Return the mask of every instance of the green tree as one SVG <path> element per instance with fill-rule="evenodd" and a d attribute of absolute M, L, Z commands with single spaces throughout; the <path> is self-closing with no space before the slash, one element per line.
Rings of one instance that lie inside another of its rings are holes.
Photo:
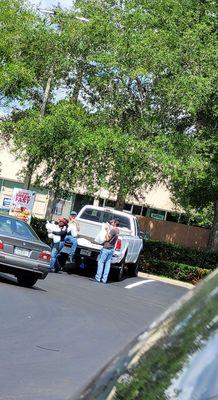
<path fill-rule="evenodd" d="M 160 161 L 164 167 L 167 184 L 176 202 L 180 204 L 184 209 L 188 211 L 192 209 L 199 213 L 210 212 L 208 209 L 212 209 L 213 215 L 212 227 L 208 244 L 208 248 L 214 251 L 218 251 L 218 165 L 217 161 L 218 157 L 218 146 L 216 132 L 216 121 L 214 120 L 210 130 L 205 126 L 193 136 L 183 136 L 178 138 L 178 134 L 170 137 L 166 137 L 162 138 L 162 146 L 168 150 L 168 154 L 163 155 L 164 160 Z"/>
<path fill-rule="evenodd" d="M 16 109 L 8 118 L 16 121 L 30 115 L 28 109 L 39 110 L 42 118 L 45 114 L 49 103 L 53 101 L 56 91 L 62 84 L 63 71 L 67 68 L 67 58 L 59 27 L 53 23 L 53 18 L 39 15 L 27 7 L 26 3 L 21 0 L 13 2 L 2 1 L 1 7 L 3 12 L 1 14 L 1 33 L 2 37 L 1 46 L 1 53 L 0 88 L 2 95 L 3 101 L 8 103 L 12 101 L 16 101 Z M 38 158 L 30 153 L 25 155 L 24 159 L 26 162 L 25 184 L 28 189 L 30 185 L 33 172 L 37 165 Z M 9 137 L 13 138 L 13 133 L 16 133 L 16 129 L 11 131 Z M 27 111 L 24 111 L 24 104 Z"/>
<path fill-rule="evenodd" d="M 126 195 L 136 193 L 140 186 L 145 188 L 161 178 L 171 182 L 171 188 L 174 194 L 177 186 L 181 195 L 182 183 L 177 185 L 175 176 L 179 176 L 177 166 L 181 165 L 181 175 L 187 180 L 189 170 L 195 171 L 195 181 L 189 180 L 195 194 L 197 189 L 196 181 L 201 182 L 202 175 L 214 178 L 216 157 L 214 146 L 216 139 L 213 126 L 216 117 L 215 86 L 217 77 L 216 66 L 216 32 L 215 21 L 216 13 L 215 2 L 211 0 L 200 2 L 196 0 L 185 1 L 173 0 L 169 2 L 152 0 L 102 1 L 78 0 L 73 9 L 68 12 L 60 10 L 51 19 L 34 23 L 32 43 L 28 38 L 24 53 L 24 57 L 36 72 L 36 81 L 29 91 L 29 102 L 32 98 L 32 113 L 27 113 L 30 125 L 35 112 L 50 118 L 48 127 L 55 126 L 50 122 L 53 117 L 57 127 L 57 140 L 55 140 L 55 129 L 51 128 L 52 143 L 49 152 L 53 172 L 52 177 L 57 176 L 61 187 L 75 181 L 72 175 L 79 179 L 79 164 L 84 172 L 82 179 L 83 184 L 92 190 L 100 184 L 108 188 L 113 187 L 118 197 L 118 206 L 122 207 Z M 60 134 L 64 130 L 58 123 L 54 110 L 50 106 L 55 89 L 66 86 L 68 100 L 72 105 L 72 113 L 74 113 L 74 103 L 82 102 L 90 116 L 86 113 L 82 136 L 80 123 L 77 119 L 78 133 L 76 143 L 80 143 L 77 154 L 77 168 L 73 169 L 74 157 L 70 158 L 70 152 L 74 153 L 75 140 L 70 139 L 70 125 L 67 121 L 67 139 L 61 148 L 62 154 L 66 155 L 64 166 L 60 169 L 54 161 L 57 156 L 54 143 L 59 146 Z M 36 159 L 49 165 L 43 141 L 37 139 Z M 194 148 L 189 163 L 180 164 L 184 144 L 190 140 L 190 149 Z M 195 202 L 184 192 L 184 196 L 191 207 Z M 209 192 L 214 192 L 214 183 L 212 183 Z M 208 166 L 203 172 L 201 164 Z M 164 142 L 162 152 L 159 145 Z M 51 178 L 51 173 L 48 168 L 47 173 Z M 183 204 L 182 195 L 178 196 Z M 207 156 L 210 148 L 211 155 Z"/>
<path fill-rule="evenodd" d="M 217 118 L 217 104 L 215 92 L 217 79 L 216 56 L 217 52 L 216 29 L 216 5 L 214 1 L 199 2 L 194 0 L 189 2 L 174 0 L 169 2 L 148 0 L 147 1 L 101 2 L 101 8 L 113 6 L 113 17 L 114 29 L 120 32 L 119 40 L 115 40 L 115 48 L 110 58 L 114 67 L 100 59 L 98 70 L 95 77 L 93 91 L 99 94 L 97 102 L 103 110 L 102 114 L 111 125 L 121 127 L 123 131 L 132 133 L 141 138 L 161 136 L 167 139 L 161 158 L 156 152 L 160 172 L 156 175 L 164 179 L 164 170 L 168 170 L 167 183 L 171 182 L 170 188 L 182 205 L 199 209 L 213 203 L 214 207 L 214 221 L 210 243 L 212 249 L 217 249 L 217 140 L 216 136 Z M 169 156 L 170 143 L 174 143 L 173 154 Z M 89 9 L 86 1 L 83 11 L 88 10 L 86 16 L 89 17 Z M 191 159 L 187 161 L 187 153 Z M 159 141 L 155 139 L 157 147 Z"/>
<path fill-rule="evenodd" d="M 0 16 L 0 61 L 1 59 L 0 68 L 0 104 L 4 105 L 6 101 L 14 100 L 16 98 L 23 98 L 23 93 L 27 88 L 32 87 L 35 83 L 35 72 L 22 56 L 26 38 L 27 38 L 30 32 L 30 28 L 35 22 L 35 17 L 29 10 L 24 9 L 23 2 L 19 0 L 12 1 L 8 0 L 0 0 L 0 7 L 1 11 Z"/>

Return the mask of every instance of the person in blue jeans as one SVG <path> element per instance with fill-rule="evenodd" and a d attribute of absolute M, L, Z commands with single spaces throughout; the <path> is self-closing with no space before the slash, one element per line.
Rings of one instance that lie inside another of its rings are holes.
<path fill-rule="evenodd" d="M 77 237 L 80 230 L 79 224 L 77 220 L 76 219 L 77 214 L 75 211 L 71 211 L 69 219 L 69 221 L 67 229 L 67 233 L 65 238 L 65 242 L 71 243 L 70 253 L 69 254 L 70 259 L 71 263 L 73 261 L 73 257 L 77 247 Z"/>
<path fill-rule="evenodd" d="M 52 244 L 51 253 L 50 268 L 52 272 L 56 272 L 55 269 L 55 265 L 57 256 L 60 250 L 63 246 L 64 240 L 67 233 L 67 230 L 68 220 L 62 217 L 58 219 L 58 224 L 60 228 L 60 231 L 58 232 L 51 232 L 55 235 L 59 236 L 60 238 L 59 242 L 55 243 Z"/>
<path fill-rule="evenodd" d="M 55 265 L 55 272 L 57 272 L 61 271 L 64 267 L 68 258 L 71 253 L 71 242 L 69 238 L 69 237 L 66 236 L 65 241 L 64 239 L 64 244 L 61 250 L 57 255 Z"/>
<path fill-rule="evenodd" d="M 111 265 L 111 261 L 114 253 L 114 249 L 118 238 L 119 232 L 119 220 L 117 219 L 112 219 L 114 220 L 110 221 L 110 226 L 108 227 L 108 231 L 106 235 L 106 239 L 101 250 L 100 255 L 98 262 L 98 267 L 97 272 L 94 279 L 90 279 L 100 283 L 101 282 L 106 284 L 110 270 Z"/>
<path fill-rule="evenodd" d="M 77 214 L 75 211 L 71 211 L 64 239 L 61 243 L 57 254 L 56 257 L 54 268 L 54 272 L 58 272 L 62 270 L 64 267 L 68 257 L 69 256 L 71 262 L 73 261 L 73 257 L 77 247 L 77 238 L 79 230 L 80 230 L 78 221 L 76 219 Z"/>

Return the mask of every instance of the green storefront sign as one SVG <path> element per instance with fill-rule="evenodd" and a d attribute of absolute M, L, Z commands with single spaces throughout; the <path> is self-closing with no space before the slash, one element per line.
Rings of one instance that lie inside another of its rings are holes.
<path fill-rule="evenodd" d="M 165 215 L 155 213 L 151 213 L 150 217 L 156 219 L 160 220 L 164 220 L 165 219 Z"/>

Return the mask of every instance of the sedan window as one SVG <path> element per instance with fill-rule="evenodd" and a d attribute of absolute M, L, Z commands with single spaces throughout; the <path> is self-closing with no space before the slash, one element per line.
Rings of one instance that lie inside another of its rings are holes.
<path fill-rule="evenodd" d="M 21 237 L 27 239 L 38 239 L 38 237 L 29 225 L 26 224 L 22 221 L 17 220 L 12 218 L 8 216 L 0 216 L 0 234 L 5 235 L 16 237 Z"/>
<path fill-rule="evenodd" d="M 0 219 L 0 233 L 7 234 L 5 233 L 10 234 L 12 233 L 12 220 L 9 218 L 5 216 L 1 216 Z"/>
<path fill-rule="evenodd" d="M 17 221 L 16 219 L 15 224 L 16 229 L 15 231 L 18 236 L 20 236 L 31 239 L 36 237 L 37 236 L 33 234 L 32 230 L 30 230 L 29 226 L 22 222 L 23 221 Z"/>

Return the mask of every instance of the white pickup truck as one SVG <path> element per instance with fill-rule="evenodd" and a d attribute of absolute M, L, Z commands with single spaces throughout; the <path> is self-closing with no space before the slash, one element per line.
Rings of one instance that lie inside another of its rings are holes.
<path fill-rule="evenodd" d="M 121 280 L 123 276 L 125 266 L 128 267 L 129 276 L 137 276 L 138 272 L 139 257 L 143 246 L 143 240 L 140 233 L 140 229 L 136 217 L 127 213 L 115 210 L 111 208 L 86 205 L 80 211 L 77 217 L 80 227 L 80 233 L 78 239 L 78 244 L 75 255 L 75 264 L 82 267 L 86 267 L 91 264 L 97 265 L 97 259 L 102 246 L 94 241 L 101 228 L 102 224 L 108 222 L 114 218 L 119 218 L 120 223 L 119 230 L 119 236 L 116 244 L 111 266 L 116 280 Z"/>

